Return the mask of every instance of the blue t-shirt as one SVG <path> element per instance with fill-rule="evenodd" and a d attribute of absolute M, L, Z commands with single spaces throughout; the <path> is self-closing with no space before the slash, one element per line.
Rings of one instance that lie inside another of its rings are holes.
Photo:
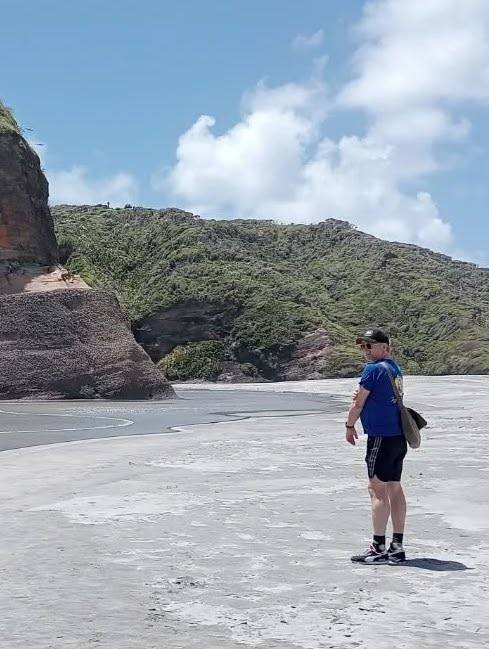
<path fill-rule="evenodd" d="M 401 370 L 395 361 L 391 359 L 383 359 L 383 361 L 370 362 L 366 364 L 360 379 L 360 385 L 370 392 L 361 413 L 361 421 L 365 434 L 372 436 L 397 436 L 402 435 L 400 412 L 387 371 L 380 363 L 387 362 L 402 396 L 403 391 Z"/>

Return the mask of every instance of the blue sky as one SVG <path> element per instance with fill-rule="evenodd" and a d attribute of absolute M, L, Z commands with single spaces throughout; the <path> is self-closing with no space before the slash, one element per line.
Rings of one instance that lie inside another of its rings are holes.
<path fill-rule="evenodd" d="M 80 3 L 52 0 L 2 0 L 0 35 L 0 95 L 36 144 L 50 182 L 52 202 L 94 202 L 129 203 L 158 207 L 176 205 L 210 217 L 272 218 L 285 222 L 314 222 L 333 216 L 354 222 L 359 228 L 385 238 L 413 242 L 489 266 L 488 186 L 489 10 L 485 0 L 454 1 L 437 0 L 429 7 L 422 1 L 385 0 L 340 2 L 275 0 L 185 2 L 90 0 Z"/>

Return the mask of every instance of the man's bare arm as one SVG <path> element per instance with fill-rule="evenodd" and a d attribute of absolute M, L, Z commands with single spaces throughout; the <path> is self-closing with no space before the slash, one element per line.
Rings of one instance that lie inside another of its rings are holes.
<path fill-rule="evenodd" d="M 355 424 L 360 416 L 366 401 L 370 393 L 371 392 L 362 387 L 360 387 L 354 394 L 354 399 L 348 413 L 347 422 L 346 441 L 355 446 L 355 439 L 358 439 L 358 435 L 355 429 Z"/>

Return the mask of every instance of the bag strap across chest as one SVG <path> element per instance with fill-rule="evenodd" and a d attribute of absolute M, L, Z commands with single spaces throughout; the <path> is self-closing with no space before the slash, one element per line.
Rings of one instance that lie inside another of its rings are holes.
<path fill-rule="evenodd" d="M 389 365 L 385 362 L 380 362 L 380 365 L 384 367 L 389 377 L 398 405 L 403 405 L 403 399 L 398 388 Z"/>

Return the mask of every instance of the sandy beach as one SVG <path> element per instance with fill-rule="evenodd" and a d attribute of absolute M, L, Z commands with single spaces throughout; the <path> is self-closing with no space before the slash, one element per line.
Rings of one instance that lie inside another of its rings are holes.
<path fill-rule="evenodd" d="M 423 412 L 429 422 L 421 450 L 408 452 L 404 474 L 409 509 L 406 542 L 409 560 L 405 566 L 356 566 L 349 561 L 350 554 L 364 549 L 371 532 L 364 460 L 365 438 L 354 449 L 345 443 L 342 413 L 272 412 L 236 421 L 186 426 L 169 434 L 114 438 L 7 451 L 0 454 L 1 514 L 0 561 L 0 647 L 7 649 L 54 649 L 96 647 L 107 649 L 236 649 L 246 647 L 277 649 L 363 648 L 372 649 L 451 647 L 479 649 L 489 643 L 489 623 L 486 616 L 489 593 L 489 428 L 489 377 L 406 377 L 407 402 Z M 331 395 L 345 400 L 345 413 L 354 379 L 243 386 L 196 386 L 212 396 L 214 390 L 288 391 L 293 402 L 295 391 Z M 191 386 L 175 386 L 182 395 Z"/>

